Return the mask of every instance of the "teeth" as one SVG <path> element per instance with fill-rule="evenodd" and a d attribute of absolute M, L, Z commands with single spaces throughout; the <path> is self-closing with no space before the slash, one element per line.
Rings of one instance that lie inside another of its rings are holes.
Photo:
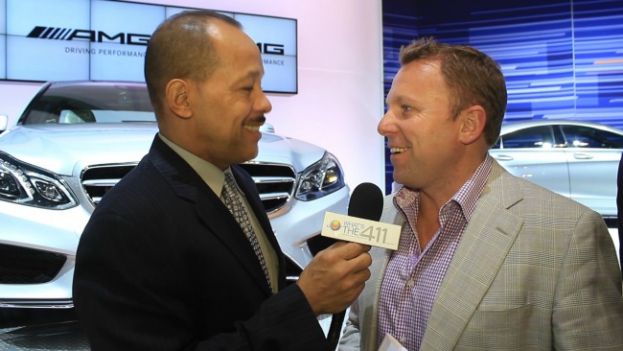
<path fill-rule="evenodd" d="M 407 148 L 397 147 L 393 147 L 389 149 L 391 154 L 396 154 L 401 153 L 407 150 Z"/>

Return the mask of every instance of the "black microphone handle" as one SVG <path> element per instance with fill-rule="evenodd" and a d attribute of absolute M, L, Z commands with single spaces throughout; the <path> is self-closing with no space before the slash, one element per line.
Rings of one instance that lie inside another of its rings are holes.
<path fill-rule="evenodd" d="M 339 341 L 341 335 L 342 327 L 341 329 L 345 316 L 346 310 L 333 314 L 327 338 L 331 351 L 335 350 Z"/>

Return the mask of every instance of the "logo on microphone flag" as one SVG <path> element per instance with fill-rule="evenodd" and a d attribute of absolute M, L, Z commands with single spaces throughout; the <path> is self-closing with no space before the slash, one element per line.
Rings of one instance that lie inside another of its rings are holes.
<path fill-rule="evenodd" d="M 398 249 L 401 227 L 398 225 L 363 219 L 357 217 L 342 215 L 326 211 L 322 228 L 321 235 L 326 237 L 353 242 L 395 250 Z"/>

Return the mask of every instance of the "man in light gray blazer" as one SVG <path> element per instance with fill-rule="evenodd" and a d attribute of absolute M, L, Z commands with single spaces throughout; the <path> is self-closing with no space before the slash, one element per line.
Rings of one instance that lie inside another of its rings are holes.
<path fill-rule="evenodd" d="M 403 47 L 400 54 L 401 68 L 395 77 L 387 99 L 388 109 L 378 127 L 379 133 L 388 138 L 395 180 L 405 186 L 386 200 L 382 220 L 403 226 L 398 250 L 372 249 L 372 276 L 359 298 L 353 305 L 340 345 L 339 350 L 377 350 L 383 339 L 390 335 L 409 351 L 423 350 L 623 350 L 623 305 L 621 277 L 614 247 L 602 218 L 592 210 L 508 173 L 487 154 L 488 149 L 497 140 L 506 105 L 505 82 L 497 64 L 485 54 L 470 47 L 442 44 L 426 38 Z"/>

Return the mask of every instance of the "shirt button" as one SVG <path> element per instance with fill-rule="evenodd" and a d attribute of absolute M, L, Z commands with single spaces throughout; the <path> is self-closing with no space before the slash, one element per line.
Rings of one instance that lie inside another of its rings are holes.
<path fill-rule="evenodd" d="M 413 288 L 415 284 L 415 282 L 413 278 L 412 278 L 407 281 L 406 286 L 409 288 Z"/>

